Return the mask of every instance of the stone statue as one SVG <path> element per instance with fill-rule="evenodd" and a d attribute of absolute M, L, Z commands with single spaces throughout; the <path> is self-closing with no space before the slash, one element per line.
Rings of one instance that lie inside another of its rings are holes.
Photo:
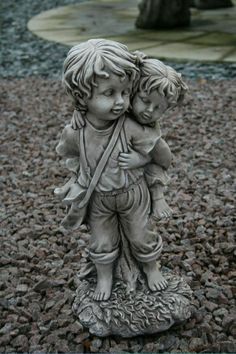
<path fill-rule="evenodd" d="M 182 102 L 187 88 L 180 75 L 173 69 L 158 60 L 149 59 L 141 52 L 129 52 L 127 47 L 117 42 L 101 39 L 92 39 L 73 47 L 70 51 L 64 63 L 63 82 L 67 92 L 73 98 L 75 109 L 72 122 L 64 128 L 57 150 L 59 154 L 67 159 L 67 166 L 71 174 L 69 181 L 63 186 L 55 189 L 55 194 L 62 198 L 69 210 L 62 223 L 65 228 L 77 229 L 83 224 L 87 224 L 91 233 L 89 245 L 90 259 L 79 276 L 80 280 L 73 308 L 81 323 L 89 328 L 91 333 L 101 336 L 116 334 L 126 337 L 165 330 L 175 323 L 187 319 L 190 315 L 191 290 L 182 278 L 178 277 L 168 270 L 161 271 L 158 261 L 162 248 L 162 241 L 156 230 L 156 221 L 163 217 L 171 217 L 171 210 L 164 198 L 164 189 L 169 181 L 167 170 L 171 161 L 171 151 L 161 135 L 159 120 L 163 113 Z"/>

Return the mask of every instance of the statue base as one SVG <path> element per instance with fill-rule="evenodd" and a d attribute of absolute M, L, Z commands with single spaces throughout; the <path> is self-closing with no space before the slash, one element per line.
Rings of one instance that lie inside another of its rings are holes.
<path fill-rule="evenodd" d="M 164 290 L 157 292 L 153 292 L 148 289 L 145 278 L 140 277 L 135 291 L 127 292 L 127 285 L 121 280 L 115 278 L 111 297 L 106 301 L 94 301 L 93 296 L 94 290 L 96 286 L 96 277 L 92 276 L 81 281 L 78 286 L 75 299 L 73 305 L 73 311 L 83 326 L 89 328 L 90 333 L 102 337 L 113 335 L 117 335 L 123 337 L 131 337 L 139 335 L 152 334 L 166 330 L 174 324 L 180 323 L 188 319 L 191 315 L 191 305 L 192 291 L 183 278 L 166 269 L 162 269 L 162 273 L 168 282 L 168 287 Z"/>

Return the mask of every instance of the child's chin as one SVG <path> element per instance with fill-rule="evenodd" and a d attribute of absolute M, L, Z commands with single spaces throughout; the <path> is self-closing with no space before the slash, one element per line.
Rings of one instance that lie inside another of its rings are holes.
<path fill-rule="evenodd" d="M 150 123 L 146 120 L 141 118 L 140 119 L 136 119 L 136 121 L 140 124 L 145 125 Z"/>

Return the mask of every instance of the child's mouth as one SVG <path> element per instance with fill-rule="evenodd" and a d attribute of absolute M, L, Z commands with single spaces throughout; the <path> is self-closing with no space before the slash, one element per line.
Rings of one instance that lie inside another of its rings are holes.
<path fill-rule="evenodd" d="M 112 109 L 113 114 L 117 115 L 122 113 L 123 112 L 123 108 L 118 108 L 116 109 Z"/>
<path fill-rule="evenodd" d="M 142 116 L 143 119 L 146 120 L 150 120 L 151 118 L 152 117 L 148 114 L 147 113 L 143 113 Z"/>

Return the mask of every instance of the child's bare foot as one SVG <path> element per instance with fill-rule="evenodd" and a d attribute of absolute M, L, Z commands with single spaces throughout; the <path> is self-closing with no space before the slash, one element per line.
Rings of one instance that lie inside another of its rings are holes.
<path fill-rule="evenodd" d="M 162 199 L 152 201 L 154 202 L 153 203 L 152 209 L 153 207 L 152 215 L 153 217 L 158 219 L 167 218 L 171 217 L 172 213 L 172 209 L 169 207 L 164 198 L 160 198 Z"/>
<path fill-rule="evenodd" d="M 94 264 L 96 265 L 97 273 L 97 284 L 93 297 L 94 300 L 99 301 L 104 301 L 109 299 L 111 294 L 112 284 L 113 277 L 112 276 L 112 264 L 104 265 L 98 264 Z"/>
<path fill-rule="evenodd" d="M 167 287 L 168 283 L 162 275 L 158 267 L 158 265 L 156 261 L 151 261 L 151 262 L 143 264 L 143 270 L 145 273 L 147 277 L 148 287 L 149 285 L 150 290 L 154 291 L 158 291 L 163 290 Z"/>
<path fill-rule="evenodd" d="M 112 280 L 113 279 L 107 280 L 109 279 L 99 279 L 97 280 L 97 284 L 93 297 L 93 299 L 97 301 L 103 301 L 108 300 L 111 294 Z"/>

